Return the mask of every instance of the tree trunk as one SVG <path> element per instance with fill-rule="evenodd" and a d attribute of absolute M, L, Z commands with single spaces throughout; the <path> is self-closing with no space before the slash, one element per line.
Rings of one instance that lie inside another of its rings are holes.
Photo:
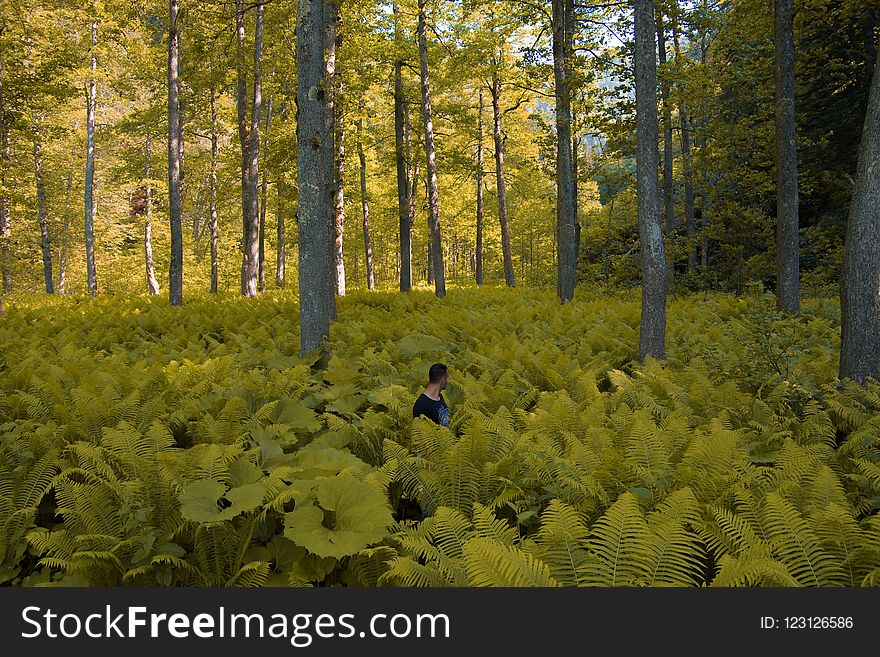
<path fill-rule="evenodd" d="M 88 293 L 93 296 L 97 294 L 94 234 L 95 204 L 94 199 L 95 131 L 96 78 L 97 59 L 96 55 L 97 41 L 97 19 L 93 19 L 91 26 L 91 71 L 87 101 L 87 141 L 85 183 L 84 211 L 85 215 L 84 221 L 87 273 L 87 285 Z"/>
<path fill-rule="evenodd" d="M 9 123 L 6 111 L 5 97 L 3 91 L 3 67 L 2 58 L 0 58 L 0 278 L 2 278 L 2 285 L 0 285 L 0 313 L 2 313 L 2 295 L 10 293 L 11 283 L 9 253 L 11 234 L 9 202 L 6 183 L 10 160 L 9 133 Z"/>
<path fill-rule="evenodd" d="M 798 191 L 794 83 L 793 0 L 775 0 L 774 30 L 776 61 L 776 132 L 777 198 L 777 309 L 793 314 L 800 311 Z"/>
<path fill-rule="evenodd" d="M 254 49 L 254 79 L 249 138 L 247 177 L 248 187 L 248 220 L 246 250 L 246 263 L 245 296 L 251 299 L 257 295 L 259 263 L 259 169 L 260 129 L 262 101 L 262 54 L 264 3 L 260 2 L 257 7 Z"/>
<path fill-rule="evenodd" d="M 168 92 L 168 120 L 169 132 L 168 147 L 169 169 L 168 175 L 169 205 L 169 216 L 171 235 L 171 255 L 169 273 L 169 299 L 172 306 L 182 305 L 183 300 L 182 289 L 183 278 L 182 274 L 183 254 L 180 175 L 180 153 L 179 142 L 180 136 L 178 119 L 179 105 L 177 76 L 178 78 L 178 0 L 169 0 Z"/>
<path fill-rule="evenodd" d="M 668 76 L 663 74 L 660 86 L 662 106 L 663 136 L 662 189 L 666 239 L 669 247 L 667 254 L 670 259 L 667 270 L 668 284 L 673 289 L 675 272 L 674 255 L 671 248 L 675 234 L 675 216 L 673 178 L 673 147 L 672 124 L 670 96 L 670 87 Z M 666 33 L 663 18 L 662 10 L 658 4 L 656 11 L 656 26 L 658 45 L 659 64 L 662 68 L 667 64 Z"/>
<path fill-rule="evenodd" d="M 284 181 L 283 172 L 279 170 L 277 179 L 276 202 L 276 223 L 277 237 L 276 260 L 276 275 L 275 280 L 277 288 L 284 288 L 286 284 L 286 272 L 285 268 L 286 262 L 286 230 L 283 203 L 286 196 L 286 188 Z"/>
<path fill-rule="evenodd" d="M 483 268 L 483 120 L 483 96 L 481 90 L 479 96 L 478 120 L 477 160 L 476 181 L 476 243 L 475 266 L 475 275 L 477 286 L 482 285 L 484 281 Z"/>
<path fill-rule="evenodd" d="M 345 218 L 344 193 L 345 161 L 345 137 L 343 97 L 344 93 L 344 84 L 341 67 L 337 66 L 334 70 L 333 90 L 334 96 L 335 168 L 334 213 L 334 256 L 336 291 L 339 296 L 345 296 L 346 291 L 345 268 L 343 245 Z M 341 51 L 343 43 L 342 14 L 338 9 L 336 21 L 336 48 L 337 56 Z"/>
<path fill-rule="evenodd" d="M 634 14 L 635 28 L 635 64 L 637 131 L 637 200 L 642 271 L 642 301 L 640 331 L 639 360 L 643 363 L 648 356 L 662 360 L 665 356 L 666 293 L 667 289 L 666 268 L 661 220 L 661 211 L 658 184 L 658 128 L 656 82 L 656 50 L 652 0 L 635 0 Z"/>
<path fill-rule="evenodd" d="M 34 124 L 33 129 L 33 158 L 35 179 L 37 195 L 37 210 L 41 236 L 41 247 L 45 287 L 47 294 L 54 294 L 53 271 L 50 238 L 48 222 L 48 213 L 45 187 L 42 174 L 41 145 L 38 126 Z"/>
<path fill-rule="evenodd" d="M 575 231 L 575 209 L 571 159 L 572 155 L 571 140 L 571 110 L 569 82 L 571 71 L 571 54 L 568 13 L 574 10 L 573 0 L 552 0 L 553 49 L 557 137 L 557 249 L 558 253 L 557 278 L 557 290 L 560 301 L 564 303 L 573 301 L 576 263 L 574 253 Z"/>
<path fill-rule="evenodd" d="M 515 283 L 512 259 L 509 223 L 506 192 L 506 180 L 504 166 L 504 139 L 501 122 L 500 97 L 500 81 L 496 71 L 493 76 L 491 89 L 493 110 L 496 175 L 496 185 L 498 204 L 498 212 L 501 231 L 504 274 L 507 287 L 514 287 Z"/>
<path fill-rule="evenodd" d="M 318 348 L 324 337 L 328 337 L 332 296 L 328 294 L 332 280 L 328 255 L 332 243 L 334 160 L 332 94 L 325 93 L 332 81 L 331 73 L 335 62 L 335 35 L 325 14 L 332 11 L 335 17 L 335 7 L 332 0 L 299 0 L 297 8 L 297 114 L 298 158 L 297 162 L 299 267 L 300 354 L 304 355 Z"/>
<path fill-rule="evenodd" d="M 694 201 L 693 172 L 691 149 L 690 121 L 687 109 L 682 102 L 679 106 L 680 133 L 684 174 L 685 200 L 685 216 L 688 250 L 688 273 L 692 274 L 696 271 L 699 248 L 695 240 L 696 231 Z M 680 56 L 680 45 L 677 0 L 674 0 L 673 11 L 673 37 L 676 62 Z"/>
<path fill-rule="evenodd" d="M 419 0 L 418 40 L 420 59 L 420 69 L 422 100 L 422 113 L 425 135 L 425 144 L 427 167 L 430 238 L 432 246 L 432 266 L 436 296 L 442 298 L 446 295 L 445 278 L 440 225 L 440 206 L 436 164 L 436 159 L 430 90 L 426 30 L 426 0 Z"/>
<path fill-rule="evenodd" d="M 367 281 L 369 290 L 374 289 L 374 282 L 373 259 L 370 228 L 369 203 L 367 192 L 366 175 L 366 163 L 362 140 L 363 126 L 364 103 L 362 99 L 359 104 L 359 109 L 360 115 L 357 121 L 357 150 L 360 166 L 360 181 L 363 219 L 363 232 Z"/>
<path fill-rule="evenodd" d="M 152 187 L 151 178 L 152 174 L 151 165 L 151 150 L 152 146 L 151 139 L 148 135 L 146 142 L 145 149 L 145 166 L 144 177 L 146 181 L 145 198 L 145 229 L 144 238 L 145 260 L 145 271 L 149 294 L 153 296 L 158 295 L 160 290 L 154 271 L 152 248 Z"/>
<path fill-rule="evenodd" d="M 219 228 L 217 205 L 217 187 L 218 141 L 218 120 L 216 104 L 216 89 L 212 86 L 210 90 L 211 134 L 210 205 L 211 233 L 211 293 L 217 293 L 219 285 L 218 274 L 218 250 Z"/>
<path fill-rule="evenodd" d="M 249 240 L 250 218 L 249 188 L 248 177 L 249 128 L 247 118 L 247 74 L 244 51 L 245 32 L 244 11 L 244 0 L 236 0 L 236 31 L 237 39 L 236 62 L 237 75 L 236 96 L 236 103 L 238 131 L 241 154 L 241 193 L 242 215 L 242 245 L 241 294 L 247 296 L 248 251 Z"/>
<path fill-rule="evenodd" d="M 65 294 L 66 290 L 67 255 L 69 236 L 70 213 L 71 209 L 73 182 L 73 168 L 68 169 L 65 206 L 61 239 L 61 243 L 59 253 L 59 266 L 58 289 L 59 294 Z"/>
<path fill-rule="evenodd" d="M 842 324 L 840 366 L 840 378 L 849 378 L 863 384 L 869 377 L 880 381 L 880 72 L 880 54 L 877 55 L 857 165 L 856 181 L 851 202 L 844 251 L 841 291 L 841 314 Z"/>
<path fill-rule="evenodd" d="M 395 80 L 394 101 L 395 131 L 395 147 L 397 178 L 400 254 L 401 263 L 400 272 L 400 291 L 405 292 L 410 290 L 412 285 L 411 221 L 409 213 L 409 191 L 410 183 L 407 167 L 404 134 L 404 121 L 405 103 L 402 78 L 402 72 L 403 62 L 398 59 L 395 63 L 394 76 Z M 397 0 L 392 3 L 395 23 L 395 44 L 398 49 L 402 48 L 400 27 L 399 8 Z M 398 51 L 397 58 L 402 55 Z"/>
<path fill-rule="evenodd" d="M 259 258 L 258 287 L 260 292 L 265 291 L 265 224 L 267 197 L 268 178 L 268 162 L 269 134 L 272 115 L 272 98 L 270 97 L 267 103 L 267 107 L 263 148 L 263 161 L 264 163 L 262 177 L 260 211 L 259 228 Z"/>
<path fill-rule="evenodd" d="M 178 144 L 180 168 L 180 185 L 181 207 L 181 217 L 183 214 L 183 206 L 185 199 L 185 151 L 184 128 L 184 113 L 185 105 L 183 97 L 183 85 L 182 58 L 180 50 L 180 46 L 182 27 L 182 22 L 178 19 L 177 35 L 178 43 L 177 85 L 178 93 L 178 119 L 177 123 L 178 131 Z M 198 232 L 198 219 L 194 219 L 194 237 L 196 237 Z"/>

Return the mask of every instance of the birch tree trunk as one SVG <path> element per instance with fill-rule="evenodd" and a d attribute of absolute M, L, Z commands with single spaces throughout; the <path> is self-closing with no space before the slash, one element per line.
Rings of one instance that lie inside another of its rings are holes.
<path fill-rule="evenodd" d="M 169 0 L 168 90 L 168 127 L 169 131 L 168 148 L 169 167 L 168 178 L 169 202 L 169 216 L 171 235 L 171 255 L 169 271 L 169 299 L 172 306 L 181 306 L 183 301 L 182 288 L 182 271 L 183 251 L 181 206 L 179 129 L 178 116 L 179 108 L 178 87 L 178 0 Z"/>
<path fill-rule="evenodd" d="M 259 228 L 259 258 L 258 287 L 260 292 L 265 291 L 265 226 L 268 180 L 268 162 L 269 134 L 272 115 L 272 97 L 268 99 L 267 105 L 264 140 L 263 147 L 263 160 L 264 164 L 262 174 L 261 194 Z"/>
<path fill-rule="evenodd" d="M 2 312 L 2 295 L 9 294 L 11 287 L 11 281 L 9 257 L 11 234 L 9 200 L 6 195 L 7 173 L 10 161 L 9 130 L 9 120 L 7 116 L 3 84 L 3 67 L 2 58 L 0 58 L 0 277 L 3 281 L 0 285 L 0 312 Z"/>
<path fill-rule="evenodd" d="M 841 282 L 841 316 L 842 322 L 840 368 L 840 378 L 849 378 L 861 383 L 870 378 L 880 381 L 880 72 L 880 53 L 877 54 L 857 164 L 856 181 L 851 203 L 846 235 Z"/>
<path fill-rule="evenodd" d="M 431 237 L 431 267 L 433 274 L 436 296 L 442 299 L 445 295 L 445 277 L 440 224 L 440 205 L 436 166 L 436 159 L 430 90 L 426 30 L 426 0 L 419 0 L 418 37 L 422 102 L 422 115 L 423 119 L 428 185 L 429 222 Z"/>
<path fill-rule="evenodd" d="M 476 238 L 475 271 L 476 282 L 479 287 L 484 282 L 483 265 L 483 116 L 483 95 L 481 90 L 479 94 L 478 119 L 478 128 L 476 176 Z"/>
<path fill-rule="evenodd" d="M 793 314 L 798 313 L 800 306 L 798 192 L 794 81 L 793 0 L 775 0 L 774 28 L 776 64 L 776 130 L 777 200 L 777 309 Z"/>
<path fill-rule="evenodd" d="M 501 231 L 502 245 L 503 265 L 505 280 L 508 287 L 515 287 L 515 280 L 512 259 L 508 210 L 507 206 L 506 183 L 504 164 L 504 141 L 500 103 L 500 81 L 495 71 L 492 81 L 492 95 L 496 175 L 496 185 L 498 204 L 498 214 Z"/>
<path fill-rule="evenodd" d="M 217 293 L 219 285 L 218 274 L 218 250 L 219 228 L 217 205 L 217 169 L 219 144 L 217 108 L 216 107 L 216 89 L 212 86 L 210 90 L 211 134 L 210 206 L 211 234 L 211 293 Z"/>
<path fill-rule="evenodd" d="M 33 157 L 35 180 L 37 195 L 37 210 L 40 227 L 43 268 L 45 288 L 48 294 L 54 294 L 53 272 L 48 217 L 46 194 L 42 171 L 41 150 L 41 144 L 38 125 L 35 123 L 32 128 L 33 134 Z"/>
<path fill-rule="evenodd" d="M 254 298 L 257 293 L 259 265 L 259 171 L 260 129 L 262 102 L 262 45 L 263 39 L 264 3 L 260 2 L 257 7 L 254 49 L 254 79 L 249 138 L 247 177 L 248 187 L 248 223 L 246 249 L 247 261 L 245 287 L 245 297 Z"/>
<path fill-rule="evenodd" d="M 370 290 L 374 289 L 375 281 L 374 282 L 373 256 L 371 238 L 369 208 L 366 179 L 366 163 L 362 140 L 363 126 L 364 103 L 362 99 L 359 104 L 359 115 L 356 126 L 357 132 L 357 150 L 360 166 L 360 181 L 362 208 L 366 272 L 368 288 Z"/>
<path fill-rule="evenodd" d="M 642 299 L 640 329 L 639 359 L 643 363 L 648 356 L 662 360 L 665 356 L 666 293 L 667 289 L 666 268 L 661 220 L 661 211 L 658 184 L 658 136 L 656 60 L 656 50 L 652 0 L 634 0 L 636 109 L 637 113 L 637 200 L 642 271 Z"/>
<path fill-rule="evenodd" d="M 325 16 L 326 12 L 335 12 L 333 0 L 299 0 L 297 8 L 297 115 L 298 158 L 297 162 L 299 267 L 300 354 L 304 355 L 317 349 L 329 332 L 332 296 L 328 294 L 332 280 L 328 255 L 332 245 L 331 229 L 333 218 L 332 196 L 334 177 L 334 160 L 332 96 L 325 92 L 332 83 L 330 58 L 335 59 L 335 36 Z"/>
<path fill-rule="evenodd" d="M 250 209 L 248 176 L 249 128 L 247 118 L 247 74 L 244 51 L 245 32 L 244 11 L 244 0 L 236 0 L 236 35 L 237 39 L 236 62 L 237 79 L 236 90 L 236 105 L 238 132 L 241 154 L 241 194 L 242 216 L 242 245 L 241 294 L 247 296 L 248 249 L 250 224 Z"/>
<path fill-rule="evenodd" d="M 97 285 L 94 236 L 95 202 L 94 200 L 95 138 L 96 80 L 97 58 L 96 52 L 97 44 L 97 19 L 93 17 L 91 28 L 90 68 L 91 71 L 87 101 L 87 141 L 84 204 L 84 227 L 85 237 L 88 293 L 93 296 L 97 294 Z"/>
<path fill-rule="evenodd" d="M 335 150 L 334 231 L 334 255 L 336 294 L 340 296 L 345 296 L 346 290 L 345 267 L 343 248 L 343 243 L 345 220 L 344 189 L 345 167 L 345 142 L 344 109 L 343 99 L 344 95 L 344 84 L 341 67 L 337 66 L 334 70 L 333 90 L 334 96 L 334 136 Z M 342 12 L 337 9 L 336 22 L 336 51 L 338 57 L 343 45 Z"/>
<path fill-rule="evenodd" d="M 60 250 L 59 248 L 59 266 L 58 289 L 59 294 L 64 295 L 66 290 L 67 253 L 69 240 L 69 230 L 73 183 L 73 168 L 68 169 L 66 195 Z"/>
<path fill-rule="evenodd" d="M 145 271 L 149 294 L 153 296 L 158 295 L 160 290 L 154 271 L 152 247 L 152 186 L 151 179 L 152 175 L 151 160 L 152 155 L 151 151 L 152 147 L 151 139 L 148 135 L 146 142 L 145 149 L 145 166 L 144 177 L 146 181 L 145 198 L 145 229 L 144 238 L 145 260 Z"/>

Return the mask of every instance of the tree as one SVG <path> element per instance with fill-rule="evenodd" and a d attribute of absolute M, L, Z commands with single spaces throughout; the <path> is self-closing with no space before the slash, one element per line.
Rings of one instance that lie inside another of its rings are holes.
<path fill-rule="evenodd" d="M 248 193 L 246 243 L 245 242 L 246 260 L 244 295 L 250 298 L 255 297 L 257 293 L 260 257 L 259 248 L 259 173 L 260 127 L 262 107 L 262 47 L 263 43 L 264 3 L 260 2 L 257 7 L 254 47 L 254 79 L 250 127 L 248 131 L 247 184 Z"/>
<path fill-rule="evenodd" d="M 795 87 L 793 17 L 793 0 L 775 0 L 774 29 L 776 87 L 776 128 L 775 137 L 777 180 L 777 309 L 793 314 L 800 311 L 800 286 L 797 153 L 795 115 Z"/>
<path fill-rule="evenodd" d="M 87 99 L 87 136 L 85 182 L 84 205 L 84 224 L 87 270 L 87 286 L 89 294 L 93 296 L 97 294 L 97 282 L 95 256 L 94 222 L 95 218 L 94 186 L 95 162 L 95 124 L 97 49 L 97 32 L 98 22 L 94 2 L 92 8 L 90 60 L 90 75 Z M 176 1 L 174 10 L 176 13 Z"/>
<path fill-rule="evenodd" d="M 406 157 L 405 126 L 405 115 L 406 109 L 402 73 L 404 63 L 402 57 L 402 32 L 400 26 L 400 14 L 399 3 L 395 0 L 393 4 L 395 45 L 397 49 L 395 54 L 394 77 L 395 154 L 397 178 L 400 254 L 400 290 L 406 293 L 412 286 L 411 247 L 412 217 L 410 213 L 410 180 Z"/>
<path fill-rule="evenodd" d="M 573 0 L 552 0 L 552 34 L 556 108 L 557 154 L 556 170 L 557 182 L 557 249 L 558 255 L 557 292 L 561 303 L 573 301 L 577 260 L 575 227 L 576 215 L 575 187 L 573 178 L 571 134 L 571 97 L 570 92 L 572 36 L 569 32 L 571 22 L 568 17 L 574 10 Z"/>
<path fill-rule="evenodd" d="M 435 295 L 441 298 L 445 297 L 445 277 L 440 226 L 440 205 L 437 175 L 436 155 L 432 114 L 426 31 L 426 0 L 419 0 L 418 39 L 420 62 L 420 73 L 422 100 L 422 113 L 426 158 L 426 168 L 428 187 L 428 199 L 429 213 L 431 266 L 435 287 Z"/>
<path fill-rule="evenodd" d="M 169 219 L 171 234 L 171 257 L 169 271 L 169 298 L 172 306 L 183 305 L 183 250 L 181 204 L 180 143 L 179 103 L 178 64 L 178 0 L 169 0 L 168 84 L 168 159 Z"/>
<path fill-rule="evenodd" d="M 47 294 L 54 294 L 53 273 L 48 218 L 46 194 L 42 171 L 41 150 L 41 142 L 39 130 L 39 119 L 35 119 L 32 129 L 33 137 L 33 156 L 34 170 L 37 193 L 37 206 L 41 237 L 41 246 L 43 265 L 45 287 Z"/>
<path fill-rule="evenodd" d="M 634 0 L 636 109 L 637 115 L 637 199 L 642 270 L 642 300 L 640 330 L 639 359 L 643 362 L 648 356 L 662 360 L 665 356 L 664 350 L 666 315 L 665 305 L 667 286 L 660 206 L 658 172 L 659 159 L 658 146 L 657 88 L 653 10 L 653 0 Z"/>
<path fill-rule="evenodd" d="M 211 277 L 210 290 L 213 294 L 218 292 L 218 256 L 219 222 L 217 207 L 217 171 L 219 147 L 218 120 L 216 102 L 216 91 L 212 83 L 210 90 L 211 136 L 210 195 L 211 245 Z"/>
<path fill-rule="evenodd" d="M 344 114 L 344 82 L 342 74 L 342 66 L 337 65 L 334 69 L 333 90 L 334 134 L 334 142 L 336 151 L 334 157 L 335 177 L 334 200 L 334 266 L 336 286 L 336 295 L 345 296 L 346 286 L 343 243 L 345 220 L 344 185 L 345 173 L 345 137 Z M 342 50 L 343 44 L 342 13 L 338 8 L 336 18 L 335 49 L 338 57 Z"/>
<path fill-rule="evenodd" d="M 478 286 L 483 284 L 483 160 L 483 96 L 480 90 L 478 108 L 478 133 L 476 153 L 476 236 L 475 259 L 475 278 Z"/>
<path fill-rule="evenodd" d="M 262 175 L 260 208 L 259 229 L 259 259 L 258 288 L 261 293 L 265 288 L 265 222 L 267 206 L 268 180 L 268 165 L 263 167 Z M 263 149 L 263 157 L 265 162 L 268 162 L 269 146 L 269 138 L 272 115 L 272 99 L 270 96 L 267 103 Z"/>
<path fill-rule="evenodd" d="M 300 322 L 300 353 L 304 355 L 315 350 L 329 333 L 332 276 L 330 271 L 331 229 L 333 222 L 334 151 L 332 94 L 326 92 L 332 83 L 332 68 L 327 61 L 335 57 L 335 7 L 332 0 L 299 0 L 297 11 L 297 127 L 298 149 L 297 163 L 299 264 Z"/>
<path fill-rule="evenodd" d="M 375 285 L 373 258 L 370 224 L 369 199 L 367 189 L 366 160 L 363 145 L 363 126 L 364 104 L 362 99 L 359 103 L 359 115 L 356 123 L 357 139 L 357 150 L 360 168 L 360 181 L 365 257 L 365 261 L 368 289 L 372 290 Z"/>
<path fill-rule="evenodd" d="M 880 52 L 873 70 L 873 77 L 859 152 L 855 184 L 847 225 L 841 283 L 841 348 L 839 370 L 840 378 L 848 378 L 863 383 L 869 378 L 880 380 Z"/>
<path fill-rule="evenodd" d="M 151 138 L 148 134 L 145 146 L 145 163 L 144 167 L 145 189 L 145 204 L 144 208 L 145 220 L 144 242 L 145 260 L 145 272 L 149 293 L 154 296 L 159 294 L 159 285 L 154 273 L 152 243 L 152 145 Z"/>

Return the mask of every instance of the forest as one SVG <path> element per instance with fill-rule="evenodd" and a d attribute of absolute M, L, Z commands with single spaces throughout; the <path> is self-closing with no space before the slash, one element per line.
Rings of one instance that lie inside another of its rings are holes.
<path fill-rule="evenodd" d="M 298 587 L 567 586 L 876 587 L 880 580 L 880 0 L 55 0 L 1 0 L 0 41 L 0 586 Z M 448 365 L 448 427 L 413 415 L 433 363 Z"/>

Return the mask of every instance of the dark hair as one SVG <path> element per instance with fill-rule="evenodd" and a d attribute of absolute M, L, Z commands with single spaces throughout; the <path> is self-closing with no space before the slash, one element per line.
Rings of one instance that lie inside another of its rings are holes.
<path fill-rule="evenodd" d="M 446 374 L 448 369 L 446 365 L 441 363 L 435 363 L 430 367 L 429 372 L 429 383 L 436 383 L 440 381 L 444 376 Z"/>

